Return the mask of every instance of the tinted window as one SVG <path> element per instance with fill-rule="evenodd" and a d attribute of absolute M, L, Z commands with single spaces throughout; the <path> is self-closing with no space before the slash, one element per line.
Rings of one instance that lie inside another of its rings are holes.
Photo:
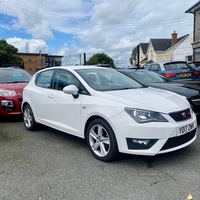
<path fill-rule="evenodd" d="M 49 71 L 45 71 L 38 74 L 37 77 L 35 84 L 40 87 L 46 88 L 50 88 L 51 86 L 51 82 L 53 74 L 54 71 L 52 70 L 47 70 Z"/>
<path fill-rule="evenodd" d="M 172 81 L 166 78 L 165 77 L 153 72 L 149 71 L 132 71 L 130 72 L 129 72 L 134 78 L 144 84 L 151 83 L 166 82 L 170 82 Z"/>
<path fill-rule="evenodd" d="M 151 67 L 151 69 L 149 70 L 154 71 L 160 71 L 160 66 L 157 64 L 152 64 Z"/>
<path fill-rule="evenodd" d="M 59 90 L 63 90 L 64 87 L 70 85 L 75 85 L 79 90 L 79 94 L 88 94 L 88 92 L 77 78 L 70 72 L 66 70 L 56 70 L 56 71 L 53 81 L 53 89 Z"/>
<path fill-rule="evenodd" d="M 151 66 L 152 65 L 148 65 L 143 69 L 149 70 Z"/>
<path fill-rule="evenodd" d="M 141 84 L 129 77 L 113 69 L 103 68 L 94 68 L 90 69 L 82 69 L 76 70 L 88 84 L 91 87 L 96 90 L 100 91 L 104 91 L 119 90 L 126 89 L 139 88 L 143 87 Z"/>
<path fill-rule="evenodd" d="M 165 69 L 168 70 L 174 70 L 187 69 L 191 69 L 191 67 L 186 63 L 168 63 L 170 64 L 166 63 L 168 64 L 164 64 Z"/>

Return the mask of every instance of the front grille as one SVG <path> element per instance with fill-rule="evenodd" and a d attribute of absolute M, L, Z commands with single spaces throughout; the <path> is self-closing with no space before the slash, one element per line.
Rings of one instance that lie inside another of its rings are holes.
<path fill-rule="evenodd" d="M 190 109 L 187 109 L 182 111 L 170 113 L 169 114 L 175 121 L 180 122 L 178 121 L 183 121 L 188 119 L 191 118 L 191 114 Z"/>
<path fill-rule="evenodd" d="M 192 139 L 194 138 L 196 132 L 196 128 L 190 132 L 187 133 L 181 136 L 170 138 L 168 139 L 162 148 L 161 151 L 164 150 L 165 150 L 179 146 L 186 143 Z"/>

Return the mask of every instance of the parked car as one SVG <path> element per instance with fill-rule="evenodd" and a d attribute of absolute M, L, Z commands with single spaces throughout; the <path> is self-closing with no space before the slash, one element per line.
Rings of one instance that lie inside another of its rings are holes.
<path fill-rule="evenodd" d="M 22 114 L 21 109 L 22 97 L 23 89 L 29 81 L 31 79 L 31 75 L 29 73 L 22 69 L 14 67 L 8 67 L 6 68 L 0 67 L 0 116 L 9 116 L 20 115 Z"/>
<path fill-rule="evenodd" d="M 200 86 L 198 85 L 184 84 L 175 82 L 170 79 L 163 76 L 157 73 L 150 71 L 149 71 L 142 69 L 121 69 L 119 71 L 134 78 L 136 80 L 148 86 L 152 87 L 166 90 L 177 93 L 178 94 L 185 97 L 189 102 L 190 103 L 193 110 L 198 117 L 200 116 Z"/>
<path fill-rule="evenodd" d="M 94 157 L 102 161 L 109 161 L 117 157 L 119 152 L 128 154 L 149 155 L 154 155 L 169 152 L 180 149 L 189 145 L 196 139 L 197 127 L 196 116 L 192 110 L 187 100 L 183 97 L 174 93 L 145 86 L 131 78 L 111 68 L 105 68 L 94 66 L 64 66 L 60 67 L 53 67 L 41 70 L 36 73 L 24 89 L 22 107 L 24 124 L 27 130 L 31 131 L 37 128 L 38 124 L 42 124 L 67 133 L 86 139 L 90 150 Z"/>
<path fill-rule="evenodd" d="M 172 61 L 168 62 L 160 62 L 148 64 L 145 68 L 147 70 L 153 71 L 162 75 L 173 80 L 174 81 L 200 81 L 200 72 L 194 68 L 189 65 L 186 61 Z"/>

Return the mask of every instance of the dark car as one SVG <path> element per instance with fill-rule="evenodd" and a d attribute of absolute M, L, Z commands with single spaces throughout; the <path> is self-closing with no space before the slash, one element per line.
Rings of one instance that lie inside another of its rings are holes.
<path fill-rule="evenodd" d="M 183 84 L 175 82 L 157 73 L 142 69 L 119 69 L 120 72 L 132 77 L 136 80 L 148 86 L 161 89 L 167 90 L 178 94 L 185 97 L 189 102 L 190 103 L 192 108 L 196 114 L 197 115 L 199 115 L 200 113 L 200 87 L 199 85 L 189 84 Z"/>
<path fill-rule="evenodd" d="M 148 64 L 144 69 L 158 73 L 174 81 L 200 81 L 200 71 L 191 66 L 185 61 L 172 61 L 168 62 L 160 62 Z"/>
<path fill-rule="evenodd" d="M 23 88 L 26 86 L 32 76 L 29 73 L 24 70 L 19 68 L 13 67 L 4 68 L 0 67 L 0 116 L 14 116 L 22 114 L 21 109 L 22 98 Z"/>

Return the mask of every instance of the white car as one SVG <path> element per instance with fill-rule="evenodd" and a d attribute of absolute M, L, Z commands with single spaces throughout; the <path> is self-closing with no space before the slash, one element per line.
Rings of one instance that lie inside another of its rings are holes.
<path fill-rule="evenodd" d="M 25 127 L 29 130 L 34 130 L 39 123 L 67 133 L 86 139 L 93 156 L 102 161 L 108 161 L 112 160 L 118 156 L 120 152 L 129 154 L 146 155 L 152 156 L 157 154 L 171 152 L 187 146 L 193 142 L 197 136 L 197 126 L 196 117 L 187 100 L 183 97 L 171 92 L 147 87 L 123 74 L 113 69 L 94 66 L 64 66 L 60 67 L 53 67 L 41 70 L 36 73 L 25 88 L 23 94 L 22 110 Z"/>

